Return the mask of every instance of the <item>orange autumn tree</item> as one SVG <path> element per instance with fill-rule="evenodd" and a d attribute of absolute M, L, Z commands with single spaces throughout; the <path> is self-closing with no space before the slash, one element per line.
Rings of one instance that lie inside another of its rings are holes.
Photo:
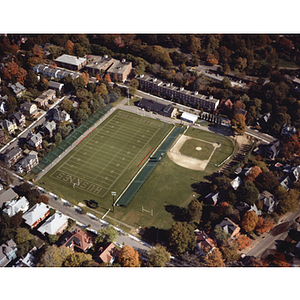
<path fill-rule="evenodd" d="M 258 221 L 255 228 L 256 231 L 261 234 L 265 232 L 266 232 L 272 228 L 275 224 L 273 221 L 265 219 L 264 217 L 260 216 L 258 217 Z"/>
<path fill-rule="evenodd" d="M 206 59 L 206 62 L 210 65 L 212 66 L 218 64 L 218 60 L 215 58 L 214 54 L 209 54 Z"/>
<path fill-rule="evenodd" d="M 249 232 L 254 230 L 258 221 L 258 217 L 254 211 L 247 211 L 244 215 L 241 223 L 241 227 L 246 231 L 244 232 Z"/>
<path fill-rule="evenodd" d="M 205 266 L 210 267 L 225 267 L 224 260 L 225 262 L 225 260 L 222 255 L 221 251 L 217 248 L 214 249 L 214 250 L 205 257 Z"/>
<path fill-rule="evenodd" d="M 13 60 L 12 62 L 5 63 L 5 67 L 3 69 L 3 78 L 10 81 L 12 77 L 13 76 L 16 80 L 18 82 L 22 84 L 23 85 L 26 79 L 27 71 L 21 67 L 17 65 Z"/>
<path fill-rule="evenodd" d="M 104 77 L 104 80 L 109 83 L 111 82 L 111 78 L 108 72 Z"/>
<path fill-rule="evenodd" d="M 74 43 L 70 40 L 68 40 L 65 45 L 65 50 L 67 50 L 68 54 L 72 54 L 73 52 Z"/>
<path fill-rule="evenodd" d="M 124 267 L 140 267 L 139 255 L 140 254 L 131 247 L 127 245 L 126 245 L 119 251 L 118 256 L 118 262 Z"/>
<path fill-rule="evenodd" d="M 243 250 L 247 249 L 251 244 L 251 239 L 245 235 L 242 234 L 240 235 L 235 239 L 234 243 L 240 251 Z"/>
<path fill-rule="evenodd" d="M 257 166 L 253 166 L 255 167 L 252 167 L 248 174 L 245 176 L 244 181 L 249 181 L 254 182 L 255 178 L 262 172 L 261 168 Z"/>
<path fill-rule="evenodd" d="M 84 72 L 80 75 L 83 77 L 85 84 L 86 86 L 89 82 L 89 74 L 86 72 Z"/>

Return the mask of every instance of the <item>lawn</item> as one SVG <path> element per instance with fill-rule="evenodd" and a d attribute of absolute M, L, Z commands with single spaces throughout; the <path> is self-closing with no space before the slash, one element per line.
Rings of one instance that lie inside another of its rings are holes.
<path fill-rule="evenodd" d="M 171 161 L 166 154 L 162 161 L 154 170 L 143 185 L 130 202 L 127 207 L 117 207 L 113 216 L 122 222 L 135 226 L 148 227 L 154 226 L 161 229 L 169 229 L 176 219 L 171 211 L 182 208 L 186 208 L 192 199 L 194 194 L 196 198 L 200 196 L 194 190 L 192 185 L 196 183 L 205 181 L 205 177 L 220 169 L 209 163 L 204 171 L 197 171 L 184 168 Z M 217 142 L 221 143 L 221 147 L 216 149 L 212 159 L 216 156 L 214 162 L 220 162 L 230 155 L 233 149 L 233 144 L 229 138 L 209 132 L 190 128 L 185 134 L 214 143 Z M 142 212 L 142 208 L 147 211 Z"/>
<path fill-rule="evenodd" d="M 83 140 L 65 157 L 36 183 L 40 185 L 75 204 L 92 199 L 98 202 L 100 207 L 104 211 L 111 207 L 111 190 L 119 195 L 138 170 L 142 161 L 161 141 L 171 128 L 171 125 L 152 119 L 140 116 L 127 112 L 116 110 L 112 115 L 95 129 L 88 137 Z"/>
<path fill-rule="evenodd" d="M 214 146 L 211 144 L 204 141 L 201 141 L 197 139 L 190 139 L 192 140 L 187 140 L 179 150 L 181 154 L 185 155 L 202 160 L 207 160 L 210 156 L 213 150 L 214 150 Z"/>

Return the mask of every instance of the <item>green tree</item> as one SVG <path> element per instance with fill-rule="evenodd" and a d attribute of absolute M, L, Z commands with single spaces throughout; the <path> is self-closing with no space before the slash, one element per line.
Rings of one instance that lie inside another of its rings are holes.
<path fill-rule="evenodd" d="M 85 266 L 89 264 L 93 261 L 92 256 L 89 254 L 72 252 L 69 256 L 68 255 L 62 265 L 64 267 L 81 267 Z"/>
<path fill-rule="evenodd" d="M 55 144 L 57 145 L 62 142 L 62 137 L 60 133 L 57 133 L 55 136 Z"/>
<path fill-rule="evenodd" d="M 170 260 L 170 253 L 168 252 L 167 251 L 165 247 L 159 244 L 158 243 L 155 247 L 151 248 L 148 252 L 148 256 L 149 262 L 148 260 L 148 265 L 154 267 L 164 267 L 166 262 L 169 262 Z"/>
<path fill-rule="evenodd" d="M 63 99 L 60 106 L 61 110 L 65 110 L 68 113 L 70 113 L 73 107 L 73 103 L 70 99 L 66 98 L 64 99 Z"/>
<path fill-rule="evenodd" d="M 282 187 L 280 185 L 277 190 L 274 193 L 276 196 L 278 200 L 278 205 L 277 209 L 280 214 L 284 214 L 288 212 L 294 212 L 298 209 L 299 205 L 299 195 L 297 190 L 295 189 L 291 189 L 287 192 L 284 192 Z"/>
<path fill-rule="evenodd" d="M 222 85 L 224 89 L 228 89 L 232 87 L 232 85 L 230 81 L 227 77 L 224 77 L 222 81 Z"/>
<path fill-rule="evenodd" d="M 214 234 L 216 238 L 218 246 L 219 245 L 221 245 L 227 242 L 227 241 L 230 237 L 230 234 L 222 229 L 220 226 L 215 226 L 214 230 Z"/>
<path fill-rule="evenodd" d="M 185 222 L 175 222 L 169 231 L 169 245 L 170 247 L 175 253 L 182 254 L 188 251 L 190 251 L 194 249 L 196 243 L 196 239 L 193 226 Z"/>
<path fill-rule="evenodd" d="M 224 244 L 219 248 L 221 252 L 223 257 L 225 260 L 225 262 L 234 262 L 236 261 L 240 258 L 240 254 L 238 252 L 237 246 L 235 244 L 231 244 L 227 243 L 228 244 Z"/>
<path fill-rule="evenodd" d="M 139 83 L 137 79 L 133 78 L 133 80 L 132 78 L 129 84 L 129 93 L 133 96 L 135 96 L 139 85 Z"/>
<path fill-rule="evenodd" d="M 104 229 L 98 230 L 98 235 L 95 240 L 96 243 L 111 243 L 115 242 L 118 236 L 118 233 L 116 229 L 112 226 L 109 226 Z"/>
<path fill-rule="evenodd" d="M 239 187 L 238 192 L 239 198 L 243 201 L 250 205 L 251 205 L 257 201 L 259 193 L 259 191 L 256 187 L 255 184 L 250 181 L 246 181 Z M 258 175 L 257 179 L 259 177 Z"/>
<path fill-rule="evenodd" d="M 265 190 L 272 192 L 279 186 L 279 183 L 276 176 L 273 172 L 263 170 L 256 178 L 254 183 L 261 193 L 264 189 Z"/>
<path fill-rule="evenodd" d="M 38 267 L 61 267 L 68 256 L 72 254 L 73 250 L 69 248 L 65 247 L 57 247 L 56 245 L 52 245 L 47 247 L 38 264 Z"/>
<path fill-rule="evenodd" d="M 188 206 L 188 211 L 189 219 L 191 222 L 195 222 L 194 221 L 199 223 L 201 219 L 202 215 L 203 203 L 198 201 L 197 199 L 193 199 Z"/>

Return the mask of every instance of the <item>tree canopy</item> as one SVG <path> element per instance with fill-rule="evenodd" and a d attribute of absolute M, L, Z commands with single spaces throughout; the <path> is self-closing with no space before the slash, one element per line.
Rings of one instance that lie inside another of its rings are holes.
<path fill-rule="evenodd" d="M 159 244 L 155 245 L 157 246 L 151 248 L 148 252 L 148 256 L 149 262 L 148 260 L 148 265 L 154 267 L 164 267 L 166 262 L 169 262 L 170 260 L 170 253 L 168 252 L 167 251 L 165 247 Z"/>
<path fill-rule="evenodd" d="M 118 253 L 118 262 L 120 263 L 122 267 L 140 267 L 139 254 L 138 252 L 128 245 L 125 245 Z"/>

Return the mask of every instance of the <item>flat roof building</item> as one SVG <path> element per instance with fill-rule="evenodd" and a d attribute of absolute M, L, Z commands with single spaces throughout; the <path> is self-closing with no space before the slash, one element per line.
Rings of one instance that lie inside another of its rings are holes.
<path fill-rule="evenodd" d="M 196 117 L 196 115 L 185 112 L 183 112 L 181 116 L 181 119 L 185 121 L 193 123 L 193 124 L 197 121 L 198 117 L 197 115 Z"/>
<path fill-rule="evenodd" d="M 107 71 L 107 72 L 110 76 L 112 80 L 116 80 L 124 82 L 126 80 L 132 69 L 132 63 L 130 62 L 126 62 L 125 58 L 121 61 L 114 59 L 114 62 Z"/>
<path fill-rule="evenodd" d="M 105 71 L 114 63 L 114 59 L 106 55 L 102 57 L 103 56 L 98 56 L 90 55 L 86 58 L 88 58 L 88 61 L 86 66 L 86 70 L 94 75 L 100 74 L 102 72 L 100 71 Z"/>

